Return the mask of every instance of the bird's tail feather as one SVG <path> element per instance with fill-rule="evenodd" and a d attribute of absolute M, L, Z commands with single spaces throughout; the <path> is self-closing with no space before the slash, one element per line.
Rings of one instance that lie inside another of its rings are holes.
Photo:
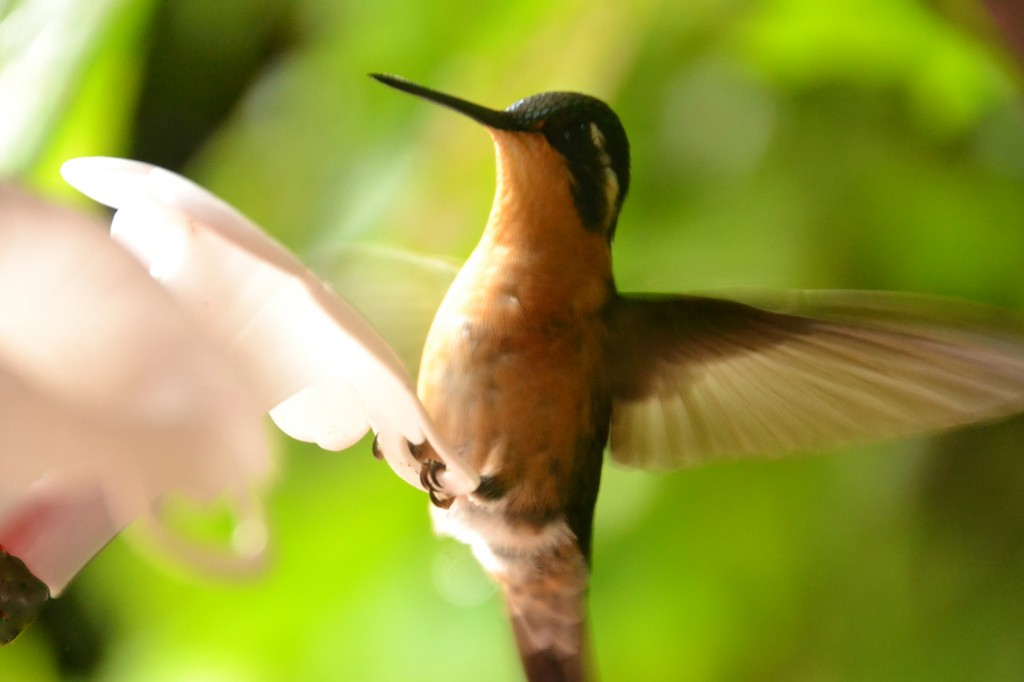
<path fill-rule="evenodd" d="M 588 567 L 574 540 L 536 554 L 509 559 L 498 578 L 502 585 L 516 641 L 528 682 L 584 682 L 593 678 L 586 624 L 586 594 Z"/>

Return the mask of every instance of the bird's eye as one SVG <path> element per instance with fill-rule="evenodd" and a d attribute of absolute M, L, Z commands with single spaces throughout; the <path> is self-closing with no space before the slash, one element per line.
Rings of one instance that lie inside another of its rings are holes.
<path fill-rule="evenodd" d="M 584 121 L 579 121 L 570 124 L 564 129 L 563 134 L 564 140 L 568 145 L 576 147 L 589 144 L 588 122 Z"/>
<path fill-rule="evenodd" d="M 574 165 L 581 167 L 591 167 L 597 170 L 610 164 L 604 148 L 605 140 L 596 122 L 585 116 L 574 115 L 548 121 L 544 131 L 549 143 Z M 574 175 L 580 175 L 581 170 L 575 170 Z"/>

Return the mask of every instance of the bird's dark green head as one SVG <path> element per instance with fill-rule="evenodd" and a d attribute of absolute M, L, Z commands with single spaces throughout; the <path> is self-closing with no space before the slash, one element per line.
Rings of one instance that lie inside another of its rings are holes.
<path fill-rule="evenodd" d="M 544 135 L 550 145 L 565 158 L 572 178 L 572 194 L 576 209 L 584 226 L 591 230 L 606 233 L 610 241 L 614 233 L 618 214 L 627 193 L 630 181 L 629 143 L 624 129 L 618 117 L 607 104 L 594 97 L 572 92 L 546 92 L 519 100 L 503 110 L 490 109 L 416 84 L 391 75 L 372 74 L 373 78 L 392 87 L 453 109 L 492 129 Z"/>

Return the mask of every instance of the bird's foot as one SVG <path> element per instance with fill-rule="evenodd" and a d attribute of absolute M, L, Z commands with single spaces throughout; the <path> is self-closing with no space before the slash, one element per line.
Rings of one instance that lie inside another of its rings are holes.
<path fill-rule="evenodd" d="M 443 463 L 432 459 L 427 459 L 422 464 L 422 468 L 420 474 L 420 482 L 429 495 L 432 503 L 436 506 L 442 509 L 446 509 L 450 507 L 455 498 L 447 494 L 438 477 L 446 468 Z"/>
<path fill-rule="evenodd" d="M 442 462 L 431 458 L 425 451 L 425 443 L 416 444 L 406 441 L 409 452 L 420 465 L 419 483 L 422 488 L 428 492 L 431 502 L 436 506 L 443 509 L 449 508 L 454 501 L 455 495 L 449 492 L 441 479 L 442 475 L 446 472 L 446 465 Z M 375 437 L 372 446 L 372 453 L 376 459 L 381 460 L 385 458 L 384 453 L 379 441 L 379 437 Z"/>

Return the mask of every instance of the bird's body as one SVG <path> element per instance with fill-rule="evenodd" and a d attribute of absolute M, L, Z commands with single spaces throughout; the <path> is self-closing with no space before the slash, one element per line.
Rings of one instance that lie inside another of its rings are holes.
<path fill-rule="evenodd" d="M 542 158 L 553 152 L 540 135 L 499 141 L 498 199 L 483 237 L 446 296 L 429 333 L 421 365 L 419 394 L 439 429 L 480 474 L 484 483 L 475 494 L 456 499 L 449 509 L 435 511 L 437 529 L 469 543 L 487 570 L 502 584 L 523 647 L 544 650 L 550 646 L 571 665 L 578 665 L 591 524 L 611 410 L 610 396 L 603 372 L 607 342 L 606 310 L 613 293 L 608 241 L 582 229 L 569 196 L 569 178 L 559 166 Z M 533 167 L 553 172 L 523 173 Z M 533 188 L 528 194 L 517 190 L 524 185 Z"/>
<path fill-rule="evenodd" d="M 424 485 L 432 490 L 436 529 L 469 544 L 482 565 L 502 586 L 527 678 L 532 682 L 588 680 L 585 595 L 590 568 L 591 528 L 605 446 L 619 462 L 652 468 L 669 468 L 725 457 L 783 453 L 940 429 L 1024 410 L 1024 346 L 1018 338 L 914 319 L 915 303 L 896 297 L 814 296 L 788 315 L 719 299 L 690 296 L 626 296 L 618 294 L 612 277 L 611 244 L 630 179 L 628 141 L 618 118 L 602 101 L 574 93 L 543 93 L 518 101 L 504 111 L 492 110 L 389 76 L 374 76 L 388 85 L 449 107 L 487 126 L 496 146 L 498 178 L 494 204 L 482 238 L 451 287 L 433 321 L 422 357 L 418 393 L 424 407 L 450 445 L 481 477 L 473 493 L 451 496 L 436 484 L 437 459 L 428 445 L 420 446 Z"/>

